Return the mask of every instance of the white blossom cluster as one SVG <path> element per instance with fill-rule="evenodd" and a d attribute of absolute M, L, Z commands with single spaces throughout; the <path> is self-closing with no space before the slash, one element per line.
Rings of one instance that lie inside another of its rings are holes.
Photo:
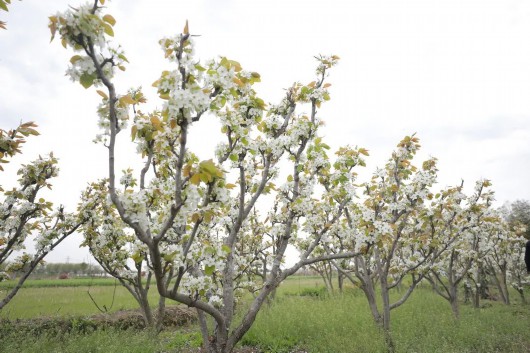
<path fill-rule="evenodd" d="M 64 12 L 60 12 L 55 15 L 55 17 L 60 24 L 59 31 L 61 37 L 65 39 L 68 45 L 74 48 L 80 44 L 79 41 L 80 36 L 84 36 L 91 39 L 92 43 L 103 49 L 106 45 L 105 34 L 105 29 L 102 21 L 99 16 L 101 15 L 101 8 L 97 9 L 95 14 L 92 15 L 93 3 L 89 2 L 74 8 L 70 8 Z"/>
<path fill-rule="evenodd" d="M 107 146 L 109 141 L 110 135 L 110 110 L 109 103 L 108 99 L 104 99 L 99 105 L 97 109 L 98 119 L 98 126 L 102 133 L 97 134 L 94 140 L 95 143 L 102 143 Z M 117 129 L 122 130 L 126 128 L 129 117 L 128 106 L 126 105 L 122 105 L 118 100 L 115 104 L 115 108 L 117 123 Z"/>

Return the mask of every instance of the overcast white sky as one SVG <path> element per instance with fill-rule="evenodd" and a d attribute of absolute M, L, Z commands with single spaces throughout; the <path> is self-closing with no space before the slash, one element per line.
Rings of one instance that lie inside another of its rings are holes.
<path fill-rule="evenodd" d="M 320 111 L 327 124 L 322 133 L 334 148 L 346 144 L 363 146 L 370 150 L 367 172 L 382 165 L 402 136 L 416 132 L 422 141 L 421 159 L 431 155 L 439 159 L 439 187 L 457 184 L 463 178 L 469 187 L 479 178 L 492 179 L 499 206 L 505 201 L 530 198 L 530 2 L 521 0 L 419 0 L 413 1 L 343 0 L 238 0 L 166 1 L 114 0 L 108 4 L 108 10 L 116 19 L 116 41 L 121 43 L 131 63 L 117 81 L 118 91 L 142 85 L 152 107 L 159 105 L 151 84 L 167 65 L 158 44 L 160 38 L 180 32 L 187 18 L 192 33 L 202 35 L 196 42 L 200 57 L 206 59 L 221 55 L 237 60 L 247 69 L 260 72 L 263 81 L 257 88 L 267 102 L 277 102 L 293 81 L 310 82 L 313 78 L 315 54 L 336 54 L 342 58 L 330 77 L 332 100 Z M 28 161 L 53 150 L 60 159 L 61 174 L 49 198 L 74 210 L 78 195 L 88 182 L 106 175 L 105 149 L 91 142 L 97 132 L 95 109 L 100 96 L 71 82 L 64 75 L 71 53 L 63 49 L 59 42 L 49 43 L 48 16 L 80 3 L 74 0 L 26 0 L 13 2 L 8 13 L 0 12 L 0 20 L 8 21 L 8 31 L 0 31 L 0 128 L 13 128 L 21 121 L 35 120 L 42 135 L 29 141 L 20 160 Z M 82 261 L 88 259 L 87 251 L 78 247 L 80 236 L 74 236 L 48 257 L 48 261 Z M 213 121 L 205 120 L 201 135 L 195 135 L 193 146 L 214 146 L 217 127 Z M 17 163 L 10 163 L 0 178 L 2 187 L 14 185 Z M 203 158 L 210 158 L 206 147 Z"/>

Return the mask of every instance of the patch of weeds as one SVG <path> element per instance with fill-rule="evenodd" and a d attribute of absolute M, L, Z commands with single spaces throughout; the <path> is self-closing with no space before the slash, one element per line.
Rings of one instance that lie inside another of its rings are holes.
<path fill-rule="evenodd" d="M 179 332 L 168 332 L 163 334 L 163 337 L 167 340 L 165 344 L 166 349 L 173 351 L 180 351 L 185 349 L 196 348 L 200 348 L 202 345 L 202 337 L 200 332 L 191 332 L 187 333 Z"/>

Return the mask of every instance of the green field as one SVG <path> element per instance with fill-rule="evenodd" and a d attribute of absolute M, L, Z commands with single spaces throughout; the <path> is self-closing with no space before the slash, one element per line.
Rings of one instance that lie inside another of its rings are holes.
<path fill-rule="evenodd" d="M 286 281 L 279 290 L 276 300 L 261 311 L 254 325 L 244 338 L 242 345 L 255 347 L 263 352 L 286 352 L 301 351 L 322 353 L 385 352 L 383 336 L 373 323 L 365 298 L 361 292 L 350 288 L 342 295 L 327 295 L 318 277 L 295 277 Z M 482 309 L 474 309 L 468 305 L 462 305 L 460 322 L 454 321 L 448 303 L 433 293 L 427 286 L 418 288 L 404 305 L 392 312 L 392 330 L 398 352 L 443 352 L 499 352 L 530 353 L 530 306 L 517 303 L 518 297 L 513 293 L 514 304 L 507 306 L 497 302 L 485 301 Z M 109 329 L 90 332 L 72 332 L 58 336 L 47 334 L 31 335 L 14 332 L 0 334 L 0 352 L 183 352 L 201 344 L 197 326 L 192 324 L 176 331 L 170 330 L 165 331 L 155 338 L 147 332 Z M 41 315 L 50 316 L 85 315 L 98 312 L 85 291 L 89 289 L 95 300 L 110 307 L 114 289 L 114 285 L 57 287 L 45 286 L 39 287 L 31 281 L 0 314 L 0 318 L 29 318 Z M 135 302 L 125 289 L 117 287 L 112 310 L 136 308 Z M 157 298 L 153 290 L 153 302 Z"/>
<path fill-rule="evenodd" d="M 79 287 L 102 286 L 115 286 L 116 280 L 112 278 L 74 278 L 72 279 L 46 279 L 26 280 L 22 288 L 31 288 L 54 287 Z M 6 290 L 12 288 L 17 284 L 17 280 L 9 280 L 0 282 L 0 291 Z"/>
<path fill-rule="evenodd" d="M 133 309 L 138 307 L 137 303 L 129 292 L 119 284 L 115 287 L 113 281 L 108 281 L 103 285 L 81 285 L 60 287 L 56 286 L 47 286 L 39 287 L 31 282 L 28 288 L 23 287 L 12 300 L 0 313 L 0 318 L 12 319 L 25 318 L 31 318 L 41 316 L 72 315 L 87 315 L 100 313 L 90 298 L 89 293 L 101 309 L 104 305 L 110 312 L 126 309 Z M 155 289 L 149 293 L 155 305 L 158 299 Z"/>

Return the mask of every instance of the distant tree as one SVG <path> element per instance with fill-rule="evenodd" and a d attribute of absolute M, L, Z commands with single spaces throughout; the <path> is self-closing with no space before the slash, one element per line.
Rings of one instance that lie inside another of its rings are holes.
<path fill-rule="evenodd" d="M 487 236 L 488 229 L 494 227 L 499 218 L 492 216 L 491 204 L 493 200 L 493 192 L 488 188 L 492 185 L 487 179 L 476 182 L 473 194 L 468 196 L 463 193 L 463 182 L 460 186 L 446 188 L 436 195 L 435 201 L 431 205 L 432 211 L 428 218 L 430 232 L 445 240 L 446 249 L 432 266 L 426 277 L 433 286 L 434 290 L 450 303 L 455 318 L 459 319 L 459 302 L 458 293 L 460 285 L 466 280 L 473 265 L 483 252 L 483 244 Z"/>
<path fill-rule="evenodd" d="M 91 254 L 107 274 L 117 279 L 129 292 L 139 304 L 146 326 L 153 328 L 161 329 L 165 310 L 165 298 L 161 297 L 158 302 L 158 313 L 155 317 L 152 311 L 148 296 L 152 281 L 153 273 L 149 268 L 148 248 L 134 237 L 134 231 L 121 220 L 113 204 L 107 201 L 107 179 L 95 183 L 91 183 L 83 194 L 79 206 L 79 211 L 89 220 L 82 227 L 84 238 L 83 245 L 88 247 Z M 129 185 L 125 183 L 124 187 L 126 190 Z"/>
<path fill-rule="evenodd" d="M 530 240 L 530 201 L 526 200 L 515 200 L 517 201 L 507 203 L 503 205 L 503 212 L 506 219 L 512 229 L 517 228 L 519 234 Z"/>
<path fill-rule="evenodd" d="M 526 304 L 526 299 L 524 293 L 524 288 L 530 285 L 530 278 L 527 271 L 527 266 L 525 262 L 525 256 L 529 256 L 526 252 L 526 244 L 530 239 L 530 201 L 526 200 L 517 200 L 511 203 L 509 202 L 504 205 L 501 210 L 505 220 L 507 221 L 511 231 L 518 235 L 518 241 L 514 242 L 512 247 L 513 253 L 510 259 L 511 263 L 510 271 L 511 277 L 511 285 L 519 294 L 522 302 Z"/>
<path fill-rule="evenodd" d="M 57 160 L 51 153 L 21 167 L 18 172 L 18 186 L 10 190 L 4 190 L 4 185 L 0 185 L 0 265 L 9 262 L 9 266 L 6 266 L 5 273 L 13 272 L 20 273 L 20 277 L 17 283 L 0 302 L 0 311 L 14 297 L 25 281 L 46 255 L 64 240 L 68 236 L 77 230 L 83 221 L 82 219 L 73 214 L 65 212 L 62 205 L 53 211 L 53 203 L 37 196 L 43 188 L 52 188 L 49 180 L 58 175 Z M 25 141 L 25 137 L 32 135 L 38 135 L 33 122 L 20 124 L 16 129 L 7 131 L 0 129 L 0 163 L 7 163 L 9 158 L 21 152 L 21 146 Z M 33 241 L 36 253 L 31 254 L 24 253 L 16 258 L 12 257 L 25 248 L 24 242 L 34 237 Z M 0 171 L 4 171 L 1 164 Z M 6 278 L 4 274 L 1 278 Z"/>
<path fill-rule="evenodd" d="M 418 283 L 423 279 L 429 268 L 439 254 L 435 250 L 440 241 L 437 234 L 429 234 L 427 201 L 434 196 L 430 191 L 436 177 L 436 159 L 430 159 L 424 162 L 421 168 L 416 167 L 411 163 L 420 146 L 418 137 L 408 136 L 401 141 L 383 169 L 378 169 L 369 182 L 361 185 L 364 189 L 364 201 L 358 202 L 352 198 L 346 205 L 341 222 L 332 227 L 330 235 L 324 245 L 328 252 L 340 253 L 344 247 L 359 254 L 348 262 L 332 261 L 336 268 L 356 286 L 362 289 L 366 297 L 374 320 L 384 333 L 389 351 L 394 351 L 395 347 L 391 332 L 391 311 L 405 303 Z M 396 300 L 391 300 L 390 291 L 402 284 L 402 279 L 407 276 L 411 279 L 406 291 Z"/>

